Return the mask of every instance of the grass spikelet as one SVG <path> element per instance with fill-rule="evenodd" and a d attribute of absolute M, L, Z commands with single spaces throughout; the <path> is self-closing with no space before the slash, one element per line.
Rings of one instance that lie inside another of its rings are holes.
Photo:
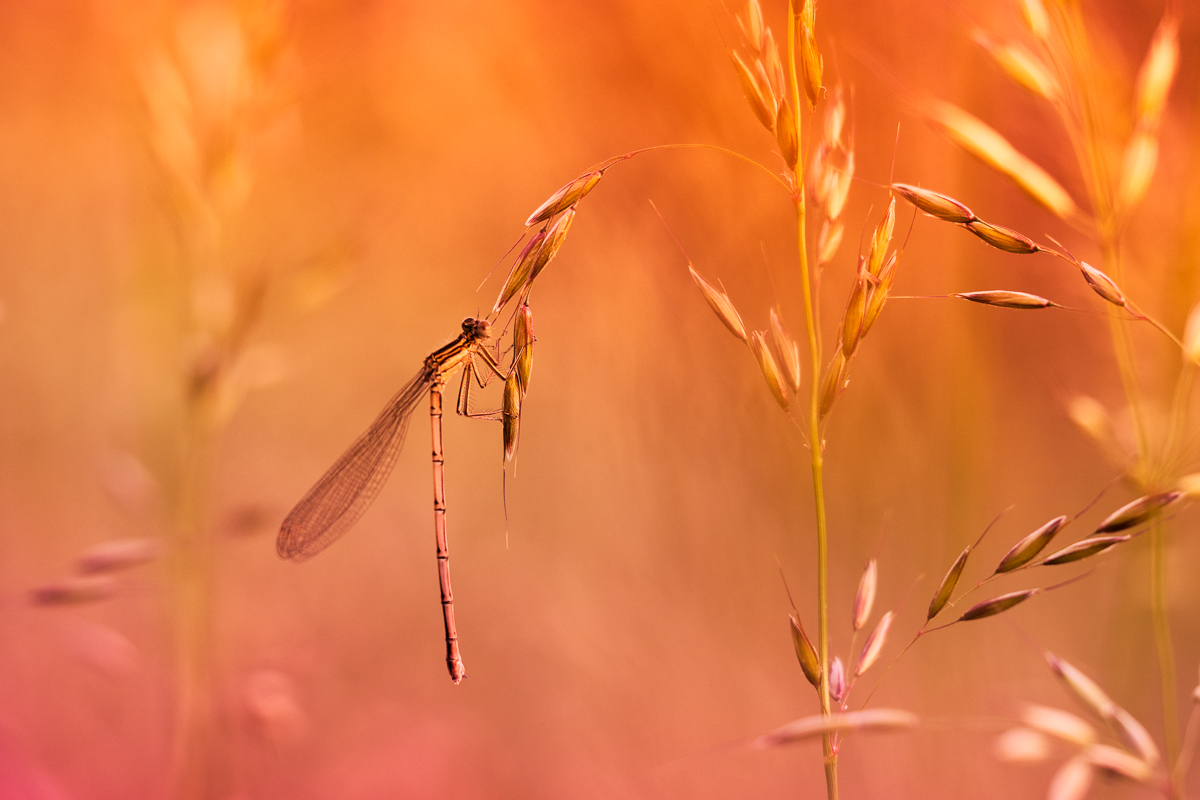
<path fill-rule="evenodd" d="M 1092 289 L 1106 301 L 1119 307 L 1123 307 L 1127 304 L 1123 294 L 1113 280 L 1101 271 L 1089 265 L 1085 262 L 1078 262 L 1082 274 L 1085 280 Z"/>
<path fill-rule="evenodd" d="M 727 294 L 719 291 L 702 278 L 696 270 L 689 263 L 689 271 L 705 299 L 721 321 L 737 338 L 743 341 L 748 341 L 748 336 L 739 314 L 734 307 Z"/>
<path fill-rule="evenodd" d="M 883 615 L 865 642 L 860 654 L 854 673 L 856 677 L 860 676 L 870 668 L 877 660 L 886 642 L 887 636 L 894 614 L 890 611 Z"/>
<path fill-rule="evenodd" d="M 952 294 L 953 297 L 977 303 L 1012 309 L 1041 309 L 1053 306 L 1052 302 L 1045 298 L 1036 295 L 1020 292 L 1001 290 L 988 290 L 982 291 Z"/>
<path fill-rule="evenodd" d="M 1100 686 L 1072 665 L 1049 652 L 1045 652 L 1045 659 L 1052 670 L 1083 705 L 1105 722 L 1112 719 L 1118 707 Z"/>
<path fill-rule="evenodd" d="M 790 404 L 790 399 L 785 379 L 766 341 L 764 332 L 754 330 L 750 339 L 750 346 L 759 364 L 769 389 L 783 410 L 787 411 Z"/>
<path fill-rule="evenodd" d="M 1185 354 L 1193 361 L 1200 364 L 1200 303 L 1196 303 L 1192 308 L 1187 319 L 1185 326 L 1183 340 Z"/>
<path fill-rule="evenodd" d="M 1157 126 L 1163 112 L 1178 67 L 1179 57 L 1179 19 L 1169 10 L 1158 26 L 1146 57 L 1139 71 L 1135 95 L 1135 107 L 1139 125 Z"/>
<path fill-rule="evenodd" d="M 603 171 L 592 171 L 585 174 L 563 186 L 546 201 L 534 211 L 526 221 L 526 226 L 530 227 L 550 219 L 564 211 L 572 208 L 595 187 L 603 175 Z"/>
<path fill-rule="evenodd" d="M 765 92 L 758 79 L 736 51 L 732 53 L 735 68 L 746 97 L 754 113 L 761 123 L 769 130 L 773 131 L 776 117 L 773 107 L 773 100 L 768 98 L 769 89 Z"/>
<path fill-rule="evenodd" d="M 1120 202 L 1127 208 L 1134 206 L 1143 199 L 1153 177 L 1157 165 L 1158 153 L 1158 139 L 1156 131 L 1146 126 L 1138 126 L 1126 147 L 1118 190 Z"/>
<path fill-rule="evenodd" d="M 153 561 L 161 555 L 163 550 L 162 543 L 158 538 L 140 538 L 108 541 L 93 547 L 81 554 L 77 562 L 79 572 L 85 575 L 118 571 Z"/>
<path fill-rule="evenodd" d="M 783 102 L 787 92 L 787 85 L 778 47 L 771 30 L 768 26 L 765 33 L 765 41 L 762 55 L 765 60 L 765 67 L 773 94 Z"/>
<path fill-rule="evenodd" d="M 1122 507 L 1103 520 L 1097 528 L 1095 533 L 1113 533 L 1137 526 L 1149 520 L 1183 497 L 1183 493 L 1179 491 L 1168 491 L 1142 497 Z"/>
<path fill-rule="evenodd" d="M 88 575 L 80 577 L 69 577 L 37 587 L 30 594 L 31 602 L 36 605 L 67 605 L 94 602 L 110 598 L 115 594 L 117 586 L 116 581 L 108 575 Z"/>
<path fill-rule="evenodd" d="M 952 223 L 961 224 L 971 222 L 977 219 L 973 212 L 965 205 L 945 195 L 907 184 L 898 183 L 890 185 L 891 190 L 900 195 L 910 203 L 925 213 L 936 218 Z"/>
<path fill-rule="evenodd" d="M 1085 756 L 1079 755 L 1065 762 L 1056 772 L 1051 782 L 1047 795 L 1047 800 L 1082 800 L 1090 790 L 1093 779 L 1093 767 Z"/>
<path fill-rule="evenodd" d="M 882 269 L 878 284 L 870 294 L 868 300 L 862 326 L 862 336 L 866 336 L 878 317 L 889 296 L 894 281 L 898 259 L 897 253 L 893 252 Z"/>
<path fill-rule="evenodd" d="M 1014 545 L 1002 559 L 994 574 L 1000 574 L 1012 571 L 1032 561 L 1049 543 L 1058 532 L 1067 524 L 1068 520 L 1066 516 L 1060 516 L 1053 519 Z"/>
<path fill-rule="evenodd" d="M 1114 717 L 1114 721 L 1123 740 L 1135 751 L 1148 766 L 1155 767 L 1161 760 L 1161 754 L 1153 739 L 1143 725 L 1123 708 L 1117 708 Z"/>
<path fill-rule="evenodd" d="M 957 558 L 944 577 L 929 606 L 927 614 L 927 621 L 933 619 L 947 604 L 961 576 L 974 545 L 968 545 Z"/>
<path fill-rule="evenodd" d="M 511 461 L 516 451 L 519 435 L 521 392 L 517 373 L 515 369 L 506 379 L 503 392 L 502 417 L 504 461 Z"/>
<path fill-rule="evenodd" d="M 1014 148 L 1004 137 L 983 122 L 954 105 L 944 102 L 933 102 L 927 109 L 928 117 L 959 145 L 988 165 L 1007 176 L 1034 199 L 1063 219 L 1072 219 L 1078 215 L 1078 207 L 1067 191 L 1048 173 Z"/>
<path fill-rule="evenodd" d="M 823 127 L 823 140 L 831 145 L 837 145 L 840 141 L 846 117 L 846 108 L 842 90 L 840 84 L 827 94 L 827 104 Z"/>
<path fill-rule="evenodd" d="M 526 284 L 529 279 L 534 262 L 548 234 L 547 229 L 543 228 L 535 233 L 516 258 L 500 294 L 493 309 L 493 313 L 497 311 L 510 301 Z"/>
<path fill-rule="evenodd" d="M 795 393 L 799 391 L 801 383 L 801 368 L 799 347 L 796 341 L 792 339 L 784 327 L 774 308 L 770 310 L 770 323 L 773 342 L 780 357 L 780 363 L 788 387 Z"/>
<path fill-rule="evenodd" d="M 1093 767 L 1108 773 L 1141 783 L 1149 783 L 1153 775 L 1153 770 L 1147 763 L 1132 755 L 1109 745 L 1097 744 L 1088 748 L 1084 754 Z"/>
<path fill-rule="evenodd" d="M 821 685 L 822 671 L 820 659 L 815 649 L 806 634 L 797 614 L 789 615 L 790 628 L 796 654 L 804 675 L 813 687 L 819 690 Z"/>
<path fill-rule="evenodd" d="M 518 311 L 514 322 L 513 349 L 515 354 L 514 363 L 514 370 L 522 399 L 527 392 L 531 373 L 534 350 L 536 339 L 531 310 L 528 304 L 522 304 Z"/>
<path fill-rule="evenodd" d="M 841 351 L 848 360 L 854 354 L 862 334 L 868 296 L 869 284 L 866 275 L 860 275 L 855 282 L 843 319 Z"/>
<path fill-rule="evenodd" d="M 920 718 L 916 715 L 905 710 L 881 708 L 847 712 L 833 716 L 814 715 L 802 718 L 779 728 L 754 740 L 754 747 L 763 749 L 785 745 L 840 731 L 861 730 L 875 730 L 879 731 L 911 729 L 920 725 Z"/>
<path fill-rule="evenodd" d="M 978 603 L 970 608 L 957 621 L 971 621 L 996 615 L 1012 608 L 1042 591 L 1038 589 L 1032 589 L 1012 592 Z"/>
<path fill-rule="evenodd" d="M 818 238 L 817 257 L 818 266 L 824 266 L 831 262 L 840 246 L 844 233 L 844 225 L 827 219 L 823 224 Z"/>
<path fill-rule="evenodd" d="M 1032 254 L 1038 252 L 1040 248 L 1029 238 L 1011 229 L 989 223 L 982 220 L 977 219 L 963 226 L 988 244 L 998 249 L 1014 254 Z"/>
<path fill-rule="evenodd" d="M 877 585 L 877 559 L 870 559 L 867 564 L 861 577 L 854 601 L 853 610 L 853 629 L 857 631 L 863 628 L 869 618 L 875 598 Z"/>
<path fill-rule="evenodd" d="M 1072 399 L 1068 404 L 1067 413 L 1070 418 L 1087 436 L 1104 449 L 1111 450 L 1116 448 L 1115 439 L 1112 420 L 1103 405 L 1097 400 L 1089 396 L 1080 395 Z"/>
<path fill-rule="evenodd" d="M 895 219 L 895 198 L 891 197 L 883 216 L 876 228 L 873 235 L 867 265 L 867 272 L 874 277 L 878 277 L 882 268 L 887 249 L 893 235 Z"/>
<path fill-rule="evenodd" d="M 1094 536 L 1094 535 L 1066 547 L 1056 552 L 1044 560 L 1043 564 L 1053 566 L 1071 563 L 1097 555 L 1104 552 L 1114 546 L 1129 540 L 1131 536 L 1125 535 Z"/>
<path fill-rule="evenodd" d="M 844 209 L 855 168 L 854 151 L 836 152 L 840 159 L 831 156 L 828 161 L 828 172 L 829 176 L 827 198 L 824 204 L 826 212 L 830 220 L 837 220 Z"/>
<path fill-rule="evenodd" d="M 847 384 L 848 362 L 840 346 L 826 371 L 821 386 L 821 394 L 819 414 L 823 419 L 830 411 Z"/>
<path fill-rule="evenodd" d="M 789 101 L 785 98 L 780 100 L 775 127 L 776 136 L 780 151 L 789 170 L 795 171 L 798 163 L 799 153 L 799 146 L 797 134 L 795 117 Z"/>
<path fill-rule="evenodd" d="M 1022 723 L 1030 728 L 1082 747 L 1086 747 L 1096 742 L 1097 734 L 1093 727 L 1080 717 L 1059 709 L 1032 704 L 1025 707 L 1021 717 Z"/>
<path fill-rule="evenodd" d="M 1046 736 L 1039 732 L 1022 727 L 1017 727 L 1006 731 L 997 738 L 994 748 L 995 755 L 999 760 L 1012 763 L 1037 763 L 1047 759 L 1050 752 L 1050 743 Z"/>
<path fill-rule="evenodd" d="M 823 60 L 816 43 L 815 37 L 810 30 L 805 29 L 800 39 L 800 56 L 805 93 L 809 102 L 810 108 L 814 108 L 819 99 L 822 85 Z"/>
<path fill-rule="evenodd" d="M 739 18 L 739 23 L 743 29 L 743 33 L 749 46 L 757 52 L 762 52 L 764 45 L 765 24 L 759 0 L 748 0 L 746 20 L 744 22 Z"/>
<path fill-rule="evenodd" d="M 1031 92 L 1052 102 L 1056 101 L 1060 92 L 1059 83 L 1052 73 L 1039 58 L 1022 45 L 1012 42 L 1003 42 L 999 41 L 983 30 L 977 30 L 974 36 L 975 42 L 989 53 L 1004 72 L 1017 83 Z"/>
<path fill-rule="evenodd" d="M 831 696 L 835 702 L 840 702 L 845 695 L 847 689 L 845 667 L 840 657 L 834 657 L 831 663 L 829 687 Z"/>
<path fill-rule="evenodd" d="M 565 211 L 552 223 L 547 231 L 545 240 L 539 249 L 533 263 L 528 281 L 529 285 L 537 278 L 540 273 L 556 256 L 563 243 L 575 216 L 575 208 L 570 208 Z"/>
<path fill-rule="evenodd" d="M 1043 43 L 1049 39 L 1050 31 L 1050 21 L 1044 6 L 1042 0 L 1018 0 L 1023 19 L 1032 34 Z"/>

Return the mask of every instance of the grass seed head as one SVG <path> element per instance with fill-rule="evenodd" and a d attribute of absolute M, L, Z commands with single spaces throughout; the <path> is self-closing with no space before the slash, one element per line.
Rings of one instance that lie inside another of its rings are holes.
<path fill-rule="evenodd" d="M 1184 330 L 1183 341 L 1185 354 L 1194 362 L 1200 365 L 1200 301 L 1190 311 Z"/>
<path fill-rule="evenodd" d="M 1084 754 L 1093 767 L 1107 773 L 1125 778 L 1140 783 L 1149 783 L 1153 777 L 1153 769 L 1144 761 L 1132 755 L 1114 747 L 1102 744 L 1096 744 L 1088 748 Z"/>
<path fill-rule="evenodd" d="M 820 659 L 815 649 L 805 633 L 797 615 L 789 615 L 790 628 L 796 654 L 805 677 L 813 687 L 819 690 L 821 685 L 822 671 Z"/>
<path fill-rule="evenodd" d="M 1047 795 L 1047 800 L 1083 800 L 1089 792 L 1093 779 L 1093 767 L 1087 758 L 1081 754 L 1065 762 L 1056 772 L 1051 782 Z"/>
<path fill-rule="evenodd" d="M 783 410 L 787 411 L 790 404 L 790 397 L 787 389 L 788 385 L 766 341 L 764 332 L 754 331 L 751 336 L 750 343 L 753 353 L 757 359 L 769 389 Z"/>
<path fill-rule="evenodd" d="M 824 141 L 831 146 L 839 146 L 846 116 L 846 108 L 842 90 L 840 84 L 827 94 L 827 105 L 823 128 Z"/>
<path fill-rule="evenodd" d="M 835 657 L 831 663 L 830 670 L 830 694 L 835 702 L 840 702 L 845 695 L 847 689 L 845 668 L 840 657 Z"/>
<path fill-rule="evenodd" d="M 514 370 L 505 381 L 503 396 L 502 414 L 504 455 L 505 462 L 511 460 L 516 450 L 519 434 L 521 395 L 517 374 Z"/>
<path fill-rule="evenodd" d="M 1044 6 L 1042 0 L 1018 0 L 1024 21 L 1032 34 L 1040 41 L 1044 42 L 1048 40 L 1050 35 L 1050 21 Z"/>
<path fill-rule="evenodd" d="M 969 545 L 963 550 L 944 577 L 929 606 L 927 614 L 927 621 L 933 619 L 948 603 L 966 565 L 972 546 Z"/>
<path fill-rule="evenodd" d="M 848 362 L 840 346 L 826 371 L 821 386 L 821 394 L 819 414 L 822 419 L 827 415 L 844 389 L 848 381 Z"/>
<path fill-rule="evenodd" d="M 1126 535 L 1117 535 L 1093 536 L 1074 543 L 1048 556 L 1042 563 L 1046 565 L 1053 566 L 1076 562 L 1102 553 L 1114 546 L 1129 540 L 1132 536 Z"/>
<path fill-rule="evenodd" d="M 830 173 L 828 196 L 825 206 L 828 217 L 832 220 L 837 220 L 844 209 L 850 188 L 855 168 L 854 152 L 850 150 L 843 153 L 838 151 L 839 158 L 830 158 L 829 175 Z"/>
<path fill-rule="evenodd" d="M 882 268 L 878 284 L 869 294 L 862 326 L 862 336 L 865 337 L 876 321 L 889 296 L 894 281 L 898 259 L 898 254 L 894 251 Z"/>
<path fill-rule="evenodd" d="M 869 290 L 870 286 L 866 276 L 860 275 L 856 280 L 843 318 L 842 335 L 842 352 L 848 360 L 854 354 L 862 334 Z"/>
<path fill-rule="evenodd" d="M 1155 517 L 1163 510 L 1178 501 L 1184 496 L 1183 492 L 1175 490 L 1142 497 L 1122 507 L 1103 520 L 1097 528 L 1095 533 L 1113 533 L 1137 526 Z"/>
<path fill-rule="evenodd" d="M 1052 652 L 1046 652 L 1045 657 L 1051 669 L 1084 706 L 1097 715 L 1101 720 L 1108 721 L 1112 719 L 1118 707 L 1098 684 L 1069 663 L 1057 657 Z"/>
<path fill-rule="evenodd" d="M 1011 229 L 989 223 L 982 220 L 977 219 L 964 225 L 971 232 L 988 244 L 998 249 L 1014 254 L 1035 254 L 1039 249 L 1035 243 L 1027 237 Z"/>
<path fill-rule="evenodd" d="M 91 548 L 79 556 L 77 563 L 80 574 L 92 574 L 114 572 L 153 561 L 163 553 L 163 542 L 156 538 L 139 538 L 108 541 Z"/>
<path fill-rule="evenodd" d="M 762 11 L 758 0 L 748 0 L 746 20 L 743 24 L 740 18 L 739 21 L 743 27 L 743 32 L 747 40 L 747 44 L 757 52 L 762 52 L 765 42 L 765 25 Z"/>
<path fill-rule="evenodd" d="M 117 583 L 110 575 L 99 574 L 66 578 L 39 586 L 30 593 L 31 602 L 36 605 L 66 605 L 100 601 L 111 597 L 116 593 Z"/>
<path fill-rule="evenodd" d="M 533 265 L 547 236 L 547 227 L 535 233 L 526 244 L 517 257 L 494 307 L 493 312 L 498 311 L 523 289 L 529 279 Z"/>
<path fill-rule="evenodd" d="M 877 278 L 883 265 L 887 249 L 893 235 L 895 220 L 895 198 L 891 197 L 884 214 L 874 232 L 867 264 L 867 271 Z"/>
<path fill-rule="evenodd" d="M 1012 763 L 1037 763 L 1047 759 L 1050 752 L 1050 743 L 1045 735 L 1037 731 L 1022 727 L 1010 729 L 997 737 L 994 748 L 995 755 L 999 760 Z"/>
<path fill-rule="evenodd" d="M 550 226 L 547 232 L 546 238 L 533 261 L 532 269 L 529 278 L 530 285 L 536 279 L 541 271 L 553 260 L 563 243 L 576 213 L 574 208 L 569 208 L 556 219 Z"/>
<path fill-rule="evenodd" d="M 927 114 L 933 123 L 947 133 L 951 139 L 989 166 L 1007 176 L 1037 201 L 1062 218 L 1071 219 L 1078 215 L 1078 208 L 1068 192 L 1046 171 L 1019 152 L 1001 135 L 983 122 L 954 105 L 943 102 L 935 102 L 928 107 Z"/>
<path fill-rule="evenodd" d="M 1030 728 L 1053 736 L 1062 740 L 1083 747 L 1087 747 L 1098 739 L 1095 729 L 1083 719 L 1069 712 L 1054 708 L 1032 704 L 1025 707 L 1021 717 L 1022 723 Z"/>
<path fill-rule="evenodd" d="M 855 677 L 860 676 L 870 668 L 877 660 L 884 646 L 894 614 L 890 611 L 883 615 L 865 642 L 859 657 L 855 670 Z"/>
<path fill-rule="evenodd" d="M 765 42 L 763 52 L 763 56 L 768 77 L 773 94 L 778 98 L 785 98 L 787 91 L 787 86 L 779 51 L 772 32 L 768 26 L 765 35 Z"/>
<path fill-rule="evenodd" d="M 876 594 L 877 582 L 877 559 L 870 559 L 867 564 L 861 577 L 854 601 L 853 610 L 853 628 L 856 632 L 864 627 L 870 615 Z"/>
<path fill-rule="evenodd" d="M 784 98 L 779 103 L 775 129 L 777 141 L 781 153 L 788 168 L 794 172 L 798 164 L 799 148 L 795 117 L 789 102 Z"/>
<path fill-rule="evenodd" d="M 719 291 L 702 278 L 696 270 L 689 263 L 689 271 L 705 299 L 721 321 L 737 338 L 743 341 L 748 341 L 748 336 L 739 314 L 734 307 L 727 294 Z"/>
<path fill-rule="evenodd" d="M 1156 766 L 1161 760 L 1161 754 L 1153 739 L 1144 726 L 1126 710 L 1122 708 L 1117 708 L 1114 714 L 1114 721 L 1122 738 L 1141 758 L 1150 767 Z"/>
<path fill-rule="evenodd" d="M 875 708 L 859 711 L 850 711 L 829 716 L 818 714 L 796 720 L 754 740 L 754 746 L 760 749 L 782 746 L 841 731 L 860 730 L 876 730 L 880 731 L 909 729 L 917 727 L 921 722 L 914 713 L 898 709 Z"/>
<path fill-rule="evenodd" d="M 988 290 L 975 292 L 957 293 L 952 296 L 977 303 L 1013 309 L 1040 309 L 1052 306 L 1052 302 L 1045 298 L 1027 293 L 1003 290 Z"/>
<path fill-rule="evenodd" d="M 1158 26 L 1147 55 L 1139 71 L 1136 90 L 1136 112 L 1139 125 L 1157 127 L 1162 114 L 1178 67 L 1179 57 L 1179 19 L 1169 10 Z"/>
<path fill-rule="evenodd" d="M 823 266 L 831 262 L 840 246 L 844 233 L 844 227 L 841 223 L 830 220 L 826 220 L 823 224 L 818 238 L 817 257 L 818 266 Z"/>
<path fill-rule="evenodd" d="M 521 396 L 524 397 L 528 389 L 534 350 L 534 346 L 536 341 L 531 310 L 528 304 L 522 304 L 517 313 L 514 324 L 513 349 L 515 354 L 514 363 L 514 373 L 516 374 Z"/>
<path fill-rule="evenodd" d="M 961 616 L 959 621 L 970 621 L 990 617 L 1008 610 L 1023 602 L 1041 591 L 1037 589 L 1012 592 L 978 603 L 970 608 Z"/>
<path fill-rule="evenodd" d="M 565 185 L 556 192 L 532 214 L 526 221 L 527 227 L 543 222 L 573 207 L 596 186 L 603 174 L 601 171 L 593 171 L 585 174 Z"/>
<path fill-rule="evenodd" d="M 774 101 L 769 96 L 769 87 L 764 90 L 754 72 L 748 67 L 736 50 L 733 54 L 734 65 L 746 97 L 754 113 L 761 123 L 769 130 L 773 130 L 775 123 Z"/>
<path fill-rule="evenodd" d="M 995 572 L 999 574 L 1012 571 L 1030 562 L 1041 552 L 1068 521 L 1067 516 L 1058 516 L 1024 538 L 1011 548 L 1002 559 Z"/>
<path fill-rule="evenodd" d="M 1112 420 L 1103 405 L 1097 400 L 1089 396 L 1080 395 L 1071 400 L 1067 408 L 1069 418 L 1088 436 L 1096 442 L 1104 446 L 1111 444 L 1114 438 Z"/>
<path fill-rule="evenodd" d="M 805 93 L 810 104 L 810 108 L 814 108 L 819 99 L 822 85 L 823 60 L 816 43 L 815 37 L 811 30 L 805 29 L 800 38 L 800 56 Z"/>
<path fill-rule="evenodd" d="M 891 185 L 892 191 L 898 194 L 920 210 L 929 215 L 948 222 L 961 224 L 971 222 L 977 219 L 971 210 L 963 204 L 945 195 L 906 184 L 897 183 Z"/>
<path fill-rule="evenodd" d="M 1158 138 L 1156 130 L 1143 126 L 1138 126 L 1126 147 L 1118 190 L 1119 200 L 1125 208 L 1130 208 L 1142 200 L 1148 189 L 1157 165 L 1158 153 Z"/>
<path fill-rule="evenodd" d="M 770 319 L 771 331 L 774 345 L 780 356 L 780 363 L 788 386 L 794 393 L 799 391 L 801 380 L 801 370 L 799 349 L 798 345 L 787 332 L 774 308 L 770 312 Z"/>
<path fill-rule="evenodd" d="M 1034 54 L 1022 45 L 1012 42 L 1000 42 L 983 30 L 978 30 L 974 37 L 977 44 L 987 51 L 1006 74 L 1017 83 L 1033 93 L 1054 103 L 1058 98 L 1061 91 L 1058 81 L 1048 67 Z"/>

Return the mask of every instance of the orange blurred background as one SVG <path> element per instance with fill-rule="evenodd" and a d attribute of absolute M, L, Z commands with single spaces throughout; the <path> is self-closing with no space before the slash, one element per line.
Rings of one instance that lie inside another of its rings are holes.
<path fill-rule="evenodd" d="M 664 142 L 718 143 L 780 169 L 773 143 L 750 113 L 729 60 L 733 9 L 678 1 L 436 3 L 300 0 L 283 9 L 267 112 L 250 122 L 245 191 L 225 231 L 229 265 L 267 283 L 238 375 L 247 389 L 221 420 L 200 521 L 213 546 L 213 798 L 266 798 L 823 796 L 820 744 L 750 753 L 744 741 L 818 709 L 791 648 L 781 567 L 811 634 L 815 627 L 815 544 L 807 447 L 764 387 L 759 370 L 710 313 L 648 200 L 654 201 L 700 272 L 724 284 L 749 326 L 763 329 L 775 301 L 794 334 L 803 330 L 791 203 L 776 183 L 737 160 L 703 149 L 648 153 L 616 166 L 582 203 L 568 240 L 532 298 L 538 341 L 518 460 L 503 478 L 499 425 L 446 417 L 448 520 L 466 681 L 454 687 L 445 674 L 431 525 L 428 429 L 421 404 L 396 470 L 377 502 L 346 539 L 303 566 L 276 557 L 273 537 L 285 513 L 464 318 L 488 311 L 499 281 L 475 289 L 522 231 L 525 217 L 563 183 L 609 156 Z M 0 797 L 152 799 L 170 794 L 177 700 L 170 570 L 164 559 L 120 573 L 112 598 L 60 607 L 30 604 L 29 590 L 69 573 L 79 553 L 109 539 L 169 536 L 180 386 L 187 351 L 186 220 L 164 176 L 144 95 L 146 58 L 190 23 L 219 26 L 233 6 L 36 0 L 0 5 L 0 521 Z M 925 216 L 915 221 L 895 291 L 906 296 L 1001 288 L 1033 292 L 1090 313 L 1005 311 L 946 300 L 893 300 L 873 330 L 827 428 L 832 652 L 848 659 L 850 605 L 866 559 L 880 559 L 879 609 L 898 611 L 885 664 L 921 624 L 929 597 L 956 554 L 1007 506 L 970 578 L 1045 520 L 1082 509 L 1115 475 L 1064 413 L 1075 394 L 1095 395 L 1128 428 L 1102 304 L 1073 273 L 1046 256 L 1010 257 Z M 1003 615 L 922 639 L 887 676 L 871 705 L 912 709 L 927 720 L 915 733 L 853 735 L 840 760 L 844 796 L 1041 796 L 1056 764 L 1000 764 L 992 742 L 1027 701 L 1074 708 L 1039 656 L 1046 648 L 1072 660 L 1160 736 L 1158 669 L 1148 612 L 1145 541 L 1106 557 L 1096 574 Z M 821 286 L 829 338 L 853 278 L 855 242 L 879 218 L 889 177 L 950 193 L 986 218 L 1097 258 L 1094 246 L 923 123 L 907 93 L 946 97 L 987 120 L 1082 199 L 1083 184 L 1054 116 L 1008 81 L 969 39 L 973 24 L 1019 38 L 1020 19 L 1008 2 L 826 2 L 817 9 L 827 83 L 848 86 L 858 176 L 846 210 L 847 240 Z M 1164 124 L 1159 173 L 1127 236 L 1126 291 L 1178 332 L 1200 288 L 1200 162 L 1196 149 L 1200 15 L 1184 14 L 1181 67 Z M 1195 511 L 1183 510 L 1171 526 L 1169 597 L 1184 714 L 1200 657 Z M 1116 92 L 1127 93 L 1163 6 L 1157 1 L 1083 3 Z M 1163 414 L 1179 358 L 1151 328 L 1133 329 L 1151 414 Z M 767 23 L 783 31 L 784 3 L 763 0 Z M 1134 497 L 1117 487 L 1097 507 L 1103 515 Z"/>

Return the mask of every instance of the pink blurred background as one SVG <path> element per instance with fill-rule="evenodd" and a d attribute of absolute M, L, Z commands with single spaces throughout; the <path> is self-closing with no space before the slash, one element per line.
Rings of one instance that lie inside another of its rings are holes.
<path fill-rule="evenodd" d="M 749 753 L 739 743 L 818 709 L 793 655 L 780 564 L 811 631 L 815 626 L 815 549 L 807 451 L 740 347 L 713 318 L 648 200 L 654 200 L 700 272 L 723 283 L 749 325 L 763 329 L 775 301 L 793 332 L 803 330 L 790 202 L 780 188 L 746 165 L 708 150 L 650 153 L 614 167 L 582 204 L 568 240 L 533 296 L 538 342 L 517 464 L 509 467 L 504 515 L 499 425 L 446 418 L 447 486 L 458 624 L 469 677 L 457 687 L 445 675 L 431 525 L 427 422 L 420 407 L 406 449 L 379 500 L 344 541 L 299 567 L 275 556 L 274 533 L 289 508 L 464 318 L 489 310 L 498 282 L 475 289 L 522 231 L 524 218 L 560 185 L 604 158 L 657 143 L 702 142 L 731 147 L 778 169 L 772 142 L 749 112 L 726 53 L 737 29 L 722 6 L 669 1 L 434 3 L 297 1 L 285 9 L 282 99 L 255 145 L 255 177 L 233 235 L 234 260 L 272 276 L 260 321 L 251 334 L 257 391 L 246 394 L 220 431 L 202 525 L 214 542 L 215 798 L 555 797 L 559 798 L 823 796 L 820 744 Z M 78 553 L 104 540 L 167 535 L 171 398 L 183 356 L 158 335 L 178 301 L 177 221 L 149 144 L 137 65 L 189 10 L 146 1 L 31 2 L 0 5 L 0 469 L 0 796 L 18 798 L 158 798 L 169 793 L 176 701 L 169 574 L 162 561 L 121 572 L 112 599 L 62 607 L 31 606 L 28 591 L 69 572 Z M 1075 394 L 1095 395 L 1121 420 L 1122 394 L 1103 316 L 1057 311 L 1025 315 L 942 300 L 892 301 L 872 332 L 827 431 L 833 653 L 848 657 L 850 604 L 865 560 L 880 559 L 879 608 L 899 611 L 887 662 L 917 628 L 944 569 L 999 511 L 1014 506 L 982 546 L 979 570 L 1047 518 L 1078 511 L 1115 476 L 1063 410 Z M 1158 672 L 1147 607 L 1145 542 L 1135 542 L 1086 580 L 997 617 L 923 639 L 888 675 L 872 704 L 913 709 L 928 721 L 914 733 L 852 736 L 840 760 L 844 796 L 1041 796 L 1056 762 L 1020 767 L 996 761 L 991 742 L 1027 701 L 1074 707 L 1038 654 L 1046 648 L 1072 660 L 1159 735 Z M 949 98 L 990 122 L 1082 198 L 1082 183 L 1053 116 L 1011 84 L 970 41 L 971 24 L 1019 37 L 1019 17 L 1007 2 L 827 2 L 817 9 L 828 82 L 850 86 L 858 176 L 847 208 L 847 241 L 822 286 L 830 329 L 849 290 L 857 238 L 878 219 L 890 174 L 959 197 L 983 217 L 1038 237 L 1050 232 L 1092 259 L 1095 247 L 924 124 L 899 89 Z M 1198 15 L 1186 9 L 1182 65 L 1164 125 L 1160 172 L 1128 235 L 1126 290 L 1178 332 L 1199 288 Z M 1099 313 L 1100 300 L 1052 259 L 1002 255 L 954 228 L 917 218 L 896 287 L 905 296 L 1006 287 Z M 1183 510 L 1172 524 L 1170 601 L 1184 712 L 1200 658 L 1195 511 Z M 1085 2 L 1098 48 L 1125 93 L 1162 11 L 1161 2 Z M 1161 413 L 1178 359 L 1150 328 L 1134 329 L 1152 413 Z M 767 22 L 782 31 L 785 5 L 764 0 Z M 1118 487 L 1100 504 L 1104 514 L 1133 497 Z"/>

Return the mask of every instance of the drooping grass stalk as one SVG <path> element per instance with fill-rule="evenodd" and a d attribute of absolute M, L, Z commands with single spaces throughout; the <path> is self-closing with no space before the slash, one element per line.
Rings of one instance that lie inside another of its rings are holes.
<path fill-rule="evenodd" d="M 796 32 L 798 18 L 793 0 L 789 0 L 788 15 L 787 58 L 792 105 L 795 110 L 796 132 L 800 156 L 795 172 L 797 184 L 794 199 L 796 213 L 797 239 L 806 327 L 810 358 L 810 386 L 808 428 L 817 534 L 818 653 L 821 664 L 821 679 L 818 691 L 822 716 L 828 717 L 832 713 L 828 683 L 829 666 L 826 514 L 823 483 L 823 457 L 820 426 L 820 391 L 821 351 L 806 244 L 806 211 L 804 177 L 804 149 L 801 123 L 799 86 L 796 73 Z M 825 775 L 829 800 L 838 800 L 837 759 L 833 733 L 827 733 L 822 736 Z"/>

